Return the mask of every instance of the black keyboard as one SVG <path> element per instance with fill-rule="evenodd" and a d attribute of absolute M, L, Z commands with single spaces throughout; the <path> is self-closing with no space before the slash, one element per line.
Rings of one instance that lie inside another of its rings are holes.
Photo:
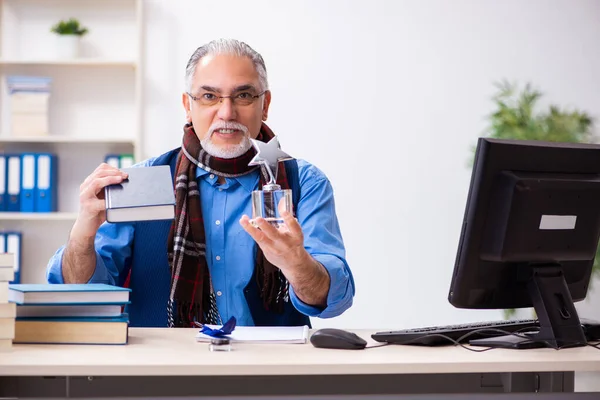
<path fill-rule="evenodd" d="M 507 335 L 503 332 L 508 332 L 512 333 L 516 332 L 521 333 L 538 329 L 538 319 L 522 319 L 520 320 L 508 320 L 490 321 L 451 325 L 399 330 L 383 332 L 378 332 L 372 335 L 373 339 L 379 342 L 385 342 L 395 344 L 418 345 L 428 346 L 451 345 L 455 344 L 446 338 L 447 337 L 457 341 L 466 334 L 474 331 L 488 328 L 501 330 L 502 332 L 491 330 L 474 333 L 459 342 L 466 343 L 470 340 Z"/>

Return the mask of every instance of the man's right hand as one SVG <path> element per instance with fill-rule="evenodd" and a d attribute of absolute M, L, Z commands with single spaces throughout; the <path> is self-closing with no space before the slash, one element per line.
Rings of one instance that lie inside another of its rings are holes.
<path fill-rule="evenodd" d="M 127 174 L 105 163 L 101 163 L 93 173 L 88 176 L 80 186 L 80 192 L 79 201 L 80 207 L 78 216 L 70 235 L 71 240 L 93 240 L 98 229 L 106 219 L 104 188 L 107 186 L 120 183 L 127 178 Z"/>

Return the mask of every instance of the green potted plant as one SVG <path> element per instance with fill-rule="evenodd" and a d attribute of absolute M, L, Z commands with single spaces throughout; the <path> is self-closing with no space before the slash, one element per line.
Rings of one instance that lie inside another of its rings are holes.
<path fill-rule="evenodd" d="M 555 105 L 549 105 L 545 111 L 536 110 L 537 103 L 543 94 L 528 84 L 520 91 L 517 85 L 505 81 L 496 84 L 498 91 L 493 98 L 495 109 L 489 116 L 489 125 L 485 135 L 491 138 L 521 140 L 535 140 L 552 142 L 593 143 L 596 139 L 592 132 L 595 123 L 589 114 L 576 109 L 568 110 Z M 592 280 L 600 275 L 600 246 L 597 250 L 593 267 Z M 505 317 L 509 318 L 515 314 L 515 310 L 505 310 Z"/>
<path fill-rule="evenodd" d="M 51 32 L 57 34 L 57 55 L 61 58 L 76 58 L 79 54 L 80 39 L 88 33 L 88 29 L 82 26 L 78 20 L 74 18 L 60 21 L 51 27 Z"/>

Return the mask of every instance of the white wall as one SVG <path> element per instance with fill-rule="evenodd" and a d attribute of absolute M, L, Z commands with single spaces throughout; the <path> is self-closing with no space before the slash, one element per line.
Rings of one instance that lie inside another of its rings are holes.
<path fill-rule="evenodd" d="M 268 123 L 278 135 L 285 151 L 316 164 L 330 177 L 336 193 L 338 213 L 357 287 L 354 307 L 334 320 L 314 321 L 314 326 L 396 328 L 501 318 L 500 311 L 478 312 L 454 309 L 446 300 L 470 177 L 467 165 L 471 148 L 486 126 L 485 117 L 492 109 L 493 82 L 504 78 L 533 83 L 545 91 L 547 101 L 580 107 L 600 118 L 600 1 L 530 1 L 432 0 L 312 1 L 242 0 L 210 2 L 193 0 L 146 1 L 145 155 L 153 155 L 179 145 L 184 112 L 180 103 L 185 64 L 196 47 L 217 37 L 233 37 L 246 41 L 265 57 L 274 99 Z M 595 307 L 583 304 L 590 313 Z"/>

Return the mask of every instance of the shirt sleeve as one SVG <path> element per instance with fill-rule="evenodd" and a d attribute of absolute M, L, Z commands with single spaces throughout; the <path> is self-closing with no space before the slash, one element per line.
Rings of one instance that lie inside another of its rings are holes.
<path fill-rule="evenodd" d="M 133 240 L 134 230 L 134 225 L 131 223 L 122 223 L 114 224 L 105 222 L 99 229 L 95 238 L 96 263 L 94 273 L 87 283 L 102 283 L 121 286 L 126 278 L 124 275 L 130 266 L 132 253 L 131 245 Z M 65 246 L 61 246 L 50 259 L 47 268 L 46 276 L 48 283 L 60 284 L 64 283 L 62 272 L 62 262 Z"/>
<path fill-rule="evenodd" d="M 95 238 L 96 263 L 94 273 L 87 283 L 103 283 L 113 285 L 121 286 L 124 282 L 130 266 L 132 257 L 132 245 L 134 233 L 134 223 L 112 223 L 104 222 L 97 231 Z M 46 279 L 48 283 L 56 284 L 60 284 L 64 283 L 62 271 L 62 261 L 66 245 L 62 245 L 49 260 L 46 270 Z M 151 166 L 156 157 L 152 157 L 132 166 L 137 167 Z"/>
<path fill-rule="evenodd" d="M 324 266 L 330 276 L 330 286 L 327 298 L 327 306 L 323 308 L 316 307 L 305 303 L 299 299 L 291 285 L 289 289 L 290 299 L 297 310 L 311 317 L 330 318 L 340 315 L 352 305 L 355 289 L 353 276 L 345 258 L 345 249 L 335 209 L 333 189 L 325 175 L 313 166 L 299 168 L 300 174 L 301 197 L 296 214 L 303 231 L 306 249 L 313 258 Z"/>

